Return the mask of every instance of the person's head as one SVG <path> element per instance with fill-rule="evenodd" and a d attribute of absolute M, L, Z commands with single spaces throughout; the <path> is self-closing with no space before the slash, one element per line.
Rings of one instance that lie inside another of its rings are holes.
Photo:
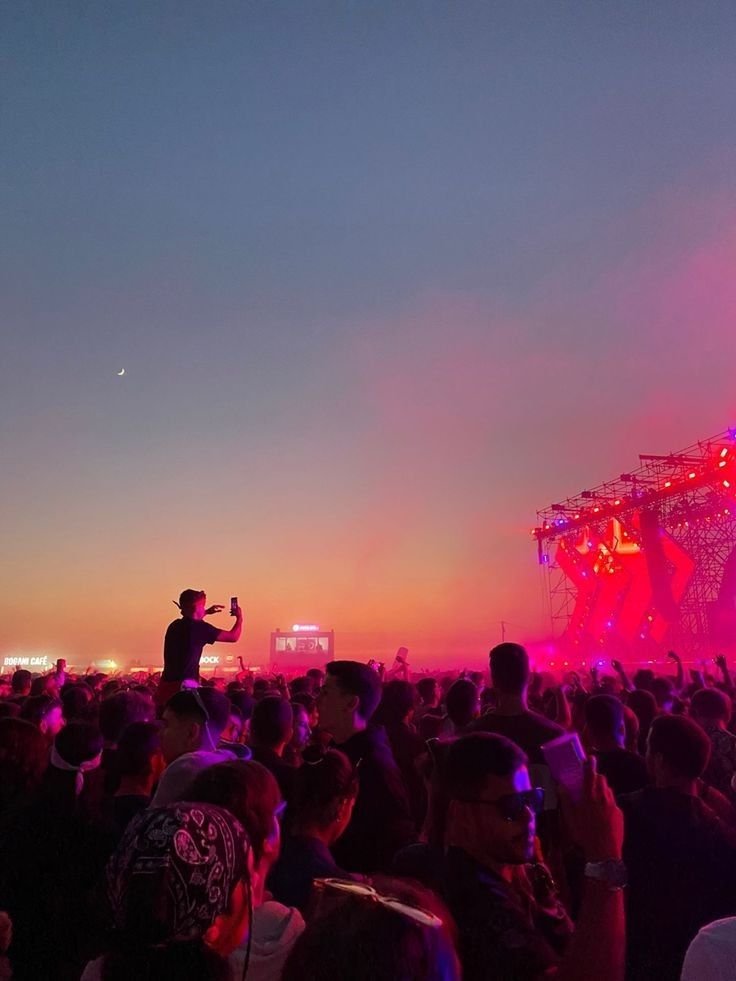
<path fill-rule="evenodd" d="M 438 684 L 435 678 L 431 677 L 426 677 L 419 680 L 416 684 L 416 689 L 423 706 L 429 708 L 435 708 L 439 704 L 440 698 L 440 692 Z"/>
<path fill-rule="evenodd" d="M 383 685 L 381 700 L 375 714 L 375 720 L 386 726 L 391 727 L 410 722 L 414 711 L 415 701 L 415 693 L 413 685 L 409 681 L 397 680 L 392 680 Z"/>
<path fill-rule="evenodd" d="M 590 744 L 593 748 L 608 749 L 614 746 L 623 747 L 625 740 L 625 729 L 623 705 L 615 696 L 601 694 L 593 696 L 587 700 L 584 707 L 585 725 L 585 733 Z"/>
<path fill-rule="evenodd" d="M 66 672 L 67 664 L 66 659 L 62 658 L 57 659 L 55 669 L 57 673 L 62 673 Z"/>
<path fill-rule="evenodd" d="M 492 686 L 501 695 L 521 696 L 526 693 L 530 673 L 528 653 L 521 645 L 513 643 L 502 643 L 493 648 L 490 652 L 489 658 Z"/>
<path fill-rule="evenodd" d="M 460 970 L 450 931 L 449 914 L 431 891 L 417 884 L 383 877 L 377 884 L 378 888 L 355 882 L 329 879 L 315 881 L 314 912 L 308 919 L 308 926 L 291 951 L 282 975 L 282 981 L 343 981 L 347 976 L 353 981 L 460 981 Z"/>
<path fill-rule="evenodd" d="M 134 691 L 118 691 L 102 699 L 99 711 L 99 724 L 100 730 L 107 746 L 115 747 L 124 729 L 132 723 L 153 721 L 154 715 L 153 707 L 150 701 Z"/>
<path fill-rule="evenodd" d="M 297 702 L 292 701 L 291 705 L 293 717 L 293 730 L 290 744 L 292 748 L 298 752 L 303 751 L 309 742 L 311 735 L 311 729 L 309 719 L 309 714 L 305 706 Z"/>
<path fill-rule="evenodd" d="M 169 764 L 184 754 L 201 750 L 214 751 L 229 719 L 230 703 L 226 696 L 212 689 L 194 688 L 180 691 L 174 694 L 164 708 L 161 735 L 161 746 L 165 762 Z"/>
<path fill-rule="evenodd" d="M 238 708 L 230 700 L 230 708 L 228 722 L 222 734 L 223 741 L 231 743 L 236 743 L 240 742 L 243 736 L 243 729 L 244 725 L 242 717 Z"/>
<path fill-rule="evenodd" d="M 122 941 L 136 948 L 163 947 L 171 943 L 201 940 L 225 957 L 240 947 L 250 926 L 249 842 L 245 830 L 233 814 L 207 803 L 181 802 L 162 808 L 148 809 L 130 823 L 107 868 L 108 893 L 114 924 Z"/>
<path fill-rule="evenodd" d="M 291 739 L 293 732 L 293 711 L 289 702 L 277 695 L 270 695 L 265 697 L 256 704 L 253 711 L 250 730 L 252 744 L 271 749 L 280 755 Z"/>
<path fill-rule="evenodd" d="M 367 665 L 358 662 L 341 660 L 330 662 L 327 666 L 327 675 L 318 696 L 319 726 L 337 738 L 347 738 L 355 732 L 364 728 L 376 710 L 381 697 L 381 683 L 378 674 Z"/>
<path fill-rule="evenodd" d="M 164 764 L 161 751 L 160 726 L 157 722 L 143 722 L 132 722 L 120 734 L 117 747 L 116 772 L 122 781 L 134 781 L 140 784 L 145 794 L 150 794 L 154 783 L 161 775 Z"/>
<path fill-rule="evenodd" d="M 440 780 L 447 799 L 446 844 L 456 845 L 490 868 L 527 863 L 533 859 L 536 815 L 542 807 L 543 794 L 532 789 L 527 768 L 527 757 L 514 743 L 500 735 L 478 732 L 459 737 L 447 750 L 442 766 Z"/>
<path fill-rule="evenodd" d="M 77 721 L 83 721 L 86 717 L 88 707 L 93 698 L 92 692 L 88 686 L 84 684 L 73 684 L 64 687 L 61 697 L 63 715 L 66 722 Z"/>
<path fill-rule="evenodd" d="M 725 729 L 730 720 L 732 712 L 732 704 L 730 698 L 723 692 L 716 688 L 707 688 L 696 691 L 691 699 L 690 710 L 691 717 L 701 726 L 710 727 L 717 727 Z"/>
<path fill-rule="evenodd" d="M 12 674 L 11 685 L 13 696 L 26 696 L 30 694 L 32 681 L 32 677 L 31 672 L 25 669 L 18 669 Z"/>
<path fill-rule="evenodd" d="M 446 706 L 448 716 L 458 731 L 468 725 L 479 713 L 479 695 L 476 686 L 469 679 L 458 679 L 451 686 L 446 696 Z"/>
<path fill-rule="evenodd" d="M 625 736 L 624 747 L 631 752 L 639 752 L 639 741 L 640 725 L 638 717 L 635 713 L 628 705 L 623 705 Z"/>
<path fill-rule="evenodd" d="M 204 618 L 206 606 L 206 593 L 202 590 L 186 589 L 180 595 L 178 604 L 183 616 L 187 618 L 199 620 Z"/>
<path fill-rule="evenodd" d="M 652 693 L 643 689 L 637 689 L 627 694 L 627 705 L 635 714 L 639 722 L 639 743 L 640 751 L 644 751 L 650 727 L 657 713 L 657 706 L 656 701 Z"/>
<path fill-rule="evenodd" d="M 670 679 L 661 677 L 656 677 L 652 683 L 651 691 L 655 698 L 658 708 L 663 711 L 670 712 L 672 711 L 675 698 L 675 692 L 673 683 Z"/>
<path fill-rule="evenodd" d="M 37 726 L 39 730 L 45 737 L 48 746 L 53 742 L 57 734 L 64 725 L 64 720 L 62 710 L 62 702 L 48 695 L 40 695 L 27 698 L 21 709 L 21 718 L 26 720 Z"/>
<path fill-rule="evenodd" d="M 245 690 L 240 689 L 228 692 L 228 697 L 231 703 L 238 711 L 243 725 L 250 721 L 255 703 L 253 697 Z"/>
<path fill-rule="evenodd" d="M 692 720 L 684 716 L 669 716 L 665 715 L 655 718 L 649 731 L 647 746 L 647 767 L 656 787 L 674 787 L 695 782 L 701 777 L 708 763 L 710 755 L 710 742 L 704 731 Z"/>
<path fill-rule="evenodd" d="M 635 672 L 633 678 L 635 689 L 652 692 L 655 679 L 655 673 L 650 669 L 640 669 Z"/>
<path fill-rule="evenodd" d="M 292 679 L 289 683 L 289 691 L 292 701 L 294 695 L 304 693 L 309 693 L 311 685 L 310 680 L 304 675 Z"/>
<path fill-rule="evenodd" d="M 254 681 L 253 688 L 253 697 L 256 702 L 269 695 L 272 691 L 271 684 L 268 679 L 259 678 Z"/>
<path fill-rule="evenodd" d="M 490 687 L 486 686 L 481 689 L 480 696 L 480 707 L 482 714 L 496 705 L 496 698 L 494 689 Z"/>
<path fill-rule="evenodd" d="M 310 683 L 310 691 L 314 696 L 318 693 L 324 681 L 325 673 L 321 668 L 311 668 L 306 672 L 306 676 Z"/>
<path fill-rule="evenodd" d="M 317 727 L 319 722 L 319 717 L 316 698 L 312 695 L 305 692 L 294 695 L 291 700 L 293 706 L 298 704 L 304 707 L 307 712 L 310 728 L 313 729 Z"/>
<path fill-rule="evenodd" d="M 293 805 L 293 825 L 301 833 L 316 832 L 329 846 L 338 839 L 349 823 L 358 791 L 358 776 L 350 760 L 338 750 L 328 748 L 315 762 L 305 762 L 297 772 Z"/>
<path fill-rule="evenodd" d="M 49 695 L 53 697 L 58 697 L 58 692 L 55 675 L 45 675 L 37 677 L 32 680 L 30 692 L 30 697 L 36 697 L 44 695 Z"/>
<path fill-rule="evenodd" d="M 280 820 L 283 804 L 277 781 L 270 771 L 256 761 L 233 760 L 210 766 L 198 774 L 189 791 L 189 799 L 216 805 L 225 809 L 241 823 L 247 834 L 252 847 L 254 864 L 262 883 L 280 851 Z"/>
<path fill-rule="evenodd" d="M 36 726 L 25 720 L 14 718 L 0 719 L 0 810 L 18 798 L 31 792 L 37 788 L 48 763 L 48 746 L 42 734 Z"/>

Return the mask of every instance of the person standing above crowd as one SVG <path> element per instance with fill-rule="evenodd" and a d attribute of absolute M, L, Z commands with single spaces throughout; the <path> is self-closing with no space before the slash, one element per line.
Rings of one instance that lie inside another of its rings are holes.
<path fill-rule="evenodd" d="M 236 609 L 234 627 L 229 630 L 223 630 L 205 621 L 204 617 L 221 612 L 224 608 L 218 604 L 206 608 L 206 593 L 200 590 L 186 589 L 180 595 L 177 605 L 182 613 L 181 617 L 168 625 L 164 642 L 164 666 L 156 698 L 159 707 L 163 706 L 173 694 L 181 688 L 184 681 L 198 682 L 200 660 L 204 646 L 217 642 L 234 643 L 240 639 L 243 621 L 242 612 L 239 605 Z"/>
<path fill-rule="evenodd" d="M 343 836 L 335 845 L 334 854 L 339 864 L 352 871 L 372 873 L 382 869 L 388 870 L 397 851 L 414 840 L 416 835 L 405 784 L 391 751 L 384 729 L 370 723 L 381 697 L 381 683 L 378 674 L 365 664 L 352 661 L 333 661 L 328 664 L 325 682 L 318 697 L 319 727 L 331 735 L 337 748 L 341 750 L 359 770 L 360 787 L 351 820 Z"/>

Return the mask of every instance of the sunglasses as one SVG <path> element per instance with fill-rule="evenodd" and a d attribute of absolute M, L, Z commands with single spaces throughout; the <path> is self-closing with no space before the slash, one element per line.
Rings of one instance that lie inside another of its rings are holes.
<path fill-rule="evenodd" d="M 404 902 L 396 898 L 383 895 L 371 886 L 351 881 L 334 878 L 314 879 L 314 888 L 318 894 L 327 890 L 331 890 L 378 903 L 424 926 L 435 928 L 443 927 L 443 920 L 430 911 Z"/>
<path fill-rule="evenodd" d="M 457 798 L 461 803 L 475 804 L 496 807 L 504 821 L 512 822 L 521 818 L 527 808 L 535 815 L 539 815 L 543 809 L 545 793 L 543 788 L 535 788 L 530 790 L 515 793 L 503 796 L 494 801 L 478 799 L 465 799 Z"/>

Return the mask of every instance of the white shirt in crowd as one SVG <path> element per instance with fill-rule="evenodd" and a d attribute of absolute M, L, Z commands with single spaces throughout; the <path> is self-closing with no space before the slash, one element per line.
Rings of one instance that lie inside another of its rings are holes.
<path fill-rule="evenodd" d="M 689 947 L 684 961 L 681 981 L 734 981 L 736 977 L 736 916 L 716 921 L 702 928 Z"/>

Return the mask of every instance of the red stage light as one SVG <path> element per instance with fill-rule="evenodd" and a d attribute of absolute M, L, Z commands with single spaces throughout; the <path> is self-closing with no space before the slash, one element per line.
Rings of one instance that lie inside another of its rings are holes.
<path fill-rule="evenodd" d="M 727 489 L 731 486 L 729 481 L 728 480 L 724 480 L 722 483 L 722 486 Z"/>
<path fill-rule="evenodd" d="M 694 479 L 696 476 L 696 472 L 690 472 L 688 475 L 688 479 Z"/>
<path fill-rule="evenodd" d="M 720 458 L 724 458 L 728 455 L 729 451 L 727 447 L 724 447 L 721 451 L 720 455 L 722 457 Z"/>
<path fill-rule="evenodd" d="M 666 488 L 670 488 L 672 485 L 672 481 L 670 480 L 666 481 L 665 480 L 664 487 Z"/>

